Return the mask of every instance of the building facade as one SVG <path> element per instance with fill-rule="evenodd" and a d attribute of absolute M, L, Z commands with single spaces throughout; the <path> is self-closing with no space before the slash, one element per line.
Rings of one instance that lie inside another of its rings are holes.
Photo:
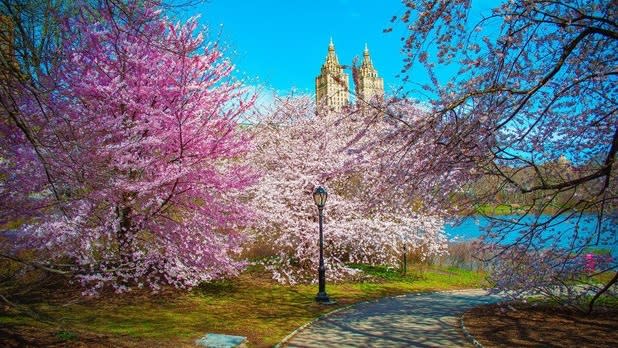
<path fill-rule="evenodd" d="M 341 111 L 349 102 L 349 84 L 348 75 L 344 72 L 343 68 L 339 63 L 338 58 L 335 52 L 335 47 L 331 38 L 328 48 L 328 51 L 325 62 L 322 66 L 320 73 L 316 78 L 316 102 L 319 109 L 325 108 L 329 111 Z"/>
<path fill-rule="evenodd" d="M 343 66 L 339 64 L 338 58 L 335 51 L 335 47 L 331 38 L 328 48 L 328 52 L 324 63 L 321 68 L 320 74 L 316 78 L 315 82 L 316 100 L 318 110 L 335 111 L 340 111 L 350 104 L 349 98 L 350 90 L 348 76 L 345 72 Z M 362 62 L 357 71 L 355 85 L 355 89 L 357 106 L 362 110 L 366 109 L 371 101 L 383 100 L 384 96 L 384 84 L 382 79 L 373 65 L 367 45 L 365 45 Z"/>
<path fill-rule="evenodd" d="M 358 68 L 357 77 L 355 83 L 356 99 L 357 105 L 361 111 L 368 109 L 377 102 L 381 102 L 384 98 L 384 85 L 383 78 L 379 77 L 377 71 L 373 65 L 366 43 L 363 55 L 363 60 L 359 69 Z"/>

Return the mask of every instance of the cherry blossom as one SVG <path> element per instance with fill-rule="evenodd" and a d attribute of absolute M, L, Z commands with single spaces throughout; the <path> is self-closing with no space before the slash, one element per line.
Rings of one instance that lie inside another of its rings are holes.
<path fill-rule="evenodd" d="M 35 94 L 17 90 L 15 94 L 18 108 L 9 121 L 2 120 L 0 177 L 5 178 L 0 189 L 3 222 L 21 219 L 20 246 L 35 249 L 40 262 L 70 264 L 69 269 L 91 292 L 109 284 L 120 292 L 135 286 L 148 286 L 155 290 L 164 284 L 185 288 L 220 277 L 237 274 L 245 264 L 238 256 L 243 240 L 242 228 L 251 222 L 251 212 L 241 200 L 245 190 L 257 178 L 245 161 L 246 153 L 252 149 L 249 135 L 239 130 L 237 119 L 250 108 L 252 100 L 239 85 L 228 78 L 233 68 L 214 43 L 207 42 L 202 34 L 196 35 L 197 25 L 194 19 L 182 24 L 171 23 L 153 2 L 130 1 L 123 9 L 107 4 L 79 7 L 75 15 L 65 19 L 62 60 L 42 78 L 48 91 Z"/>
<path fill-rule="evenodd" d="M 442 218 L 418 214 L 408 205 L 397 205 L 392 196 L 379 198 L 378 183 L 381 179 L 380 163 L 376 146 L 370 152 L 368 144 L 375 142 L 389 124 L 375 121 L 375 115 L 362 115 L 355 109 L 349 108 L 341 112 L 321 112 L 316 115 L 314 102 L 307 97 L 291 97 L 279 100 L 254 129 L 257 151 L 250 154 L 249 158 L 262 168 L 263 177 L 251 191 L 256 212 L 255 239 L 260 247 L 269 246 L 271 256 L 265 263 L 275 279 L 284 283 L 316 281 L 318 264 L 318 238 L 317 209 L 312 199 L 312 191 L 318 185 L 326 186 L 329 194 L 325 208 L 324 235 L 326 274 L 330 280 L 341 280 L 358 272 L 348 267 L 348 263 L 383 264 L 395 267 L 401 258 L 404 242 L 409 250 L 418 250 L 419 254 L 426 256 L 443 253 L 446 246 Z"/>
<path fill-rule="evenodd" d="M 425 70 L 432 81 L 422 91 L 431 98 L 425 103 L 427 117 L 417 122 L 408 122 L 408 113 L 392 113 L 392 119 L 400 123 L 400 134 L 392 139 L 408 137 L 408 149 L 393 154 L 393 181 L 411 196 L 422 197 L 427 204 L 460 214 L 472 211 L 479 204 L 495 204 L 504 196 L 507 203 L 516 201 L 523 208 L 518 217 L 495 217 L 484 239 L 488 251 L 493 252 L 495 289 L 522 295 L 537 291 L 548 293 L 557 288 L 566 288 L 570 294 L 563 299 L 577 299 L 583 293 L 595 293 L 593 301 L 618 281 L 617 274 L 602 286 L 586 272 L 585 256 L 590 248 L 611 248 L 616 246 L 617 204 L 616 156 L 618 149 L 617 79 L 616 74 L 618 41 L 616 10 L 611 1 L 506 1 L 496 5 L 490 13 L 483 13 L 478 21 L 472 21 L 470 0 L 451 1 L 404 1 L 405 11 L 386 32 L 398 32 L 397 27 L 405 31 L 403 42 L 405 80 L 410 82 L 419 69 Z M 615 257 L 596 273 L 617 272 Z M 455 77 L 444 76 L 443 67 L 460 67 Z M 573 228 L 559 231 L 556 226 L 561 223 L 568 224 Z M 424 159 L 419 153 L 426 153 L 432 159 Z"/>

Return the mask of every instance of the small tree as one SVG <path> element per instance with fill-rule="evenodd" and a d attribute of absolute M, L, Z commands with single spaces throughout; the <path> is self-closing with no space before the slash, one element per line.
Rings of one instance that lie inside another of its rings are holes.
<path fill-rule="evenodd" d="M 589 247 L 615 246 L 617 218 L 616 160 L 618 149 L 618 124 L 617 73 L 618 26 L 616 7 L 609 1 L 509 1 L 501 4 L 476 23 L 469 23 L 470 0 L 405 2 L 406 10 L 399 20 L 408 29 L 403 50 L 407 55 L 404 70 L 409 71 L 419 63 L 428 71 L 433 83 L 423 88 L 435 98 L 428 105 L 428 117 L 409 126 L 401 122 L 402 130 L 411 140 L 409 148 L 427 148 L 424 152 L 433 156 L 422 171 L 414 170 L 419 157 L 406 154 L 399 156 L 399 172 L 406 171 L 414 178 L 407 186 L 408 193 L 422 195 L 445 207 L 452 206 L 453 193 L 458 195 L 458 208 L 488 203 L 500 192 L 513 192 L 526 202 L 523 216 L 502 218 L 496 217 L 485 238 L 498 264 L 494 275 L 497 289 L 519 296 L 536 293 L 567 294 L 566 299 L 575 300 L 592 293 L 590 308 L 596 299 L 618 281 L 616 256 L 598 267 L 591 276 L 582 262 Z M 457 63 L 460 68 L 457 77 L 446 82 L 441 81 L 438 68 Z M 604 284 L 599 284 L 594 275 L 615 272 Z M 482 176 L 486 185 L 483 190 L 469 190 Z M 571 224 L 572 228 L 557 230 L 559 224 Z"/>
<path fill-rule="evenodd" d="M 61 258 L 70 261 L 70 271 L 92 291 L 108 283 L 121 292 L 129 287 L 147 285 L 156 290 L 162 284 L 185 287 L 238 272 L 243 265 L 234 257 L 243 238 L 239 231 L 251 216 L 238 197 L 254 178 L 242 160 L 251 145 L 248 136 L 238 131 L 237 118 L 252 104 L 237 84 L 225 80 L 233 68 L 215 45 L 194 34 L 196 21 L 175 25 L 163 16 L 153 2 L 134 1 L 121 8 L 106 4 L 80 7 L 78 13 L 65 19 L 61 62 L 40 79 L 49 93 L 33 94 L 23 90 L 14 91 L 17 108 L 8 119 L 2 119 L 2 193 L 3 221 L 23 219 L 19 234 L 23 247 L 37 249 L 40 262 L 48 263 Z"/>
<path fill-rule="evenodd" d="M 373 122 L 374 115 L 361 116 L 353 108 L 340 113 L 322 112 L 316 116 L 314 103 L 307 97 L 279 100 L 254 129 L 257 150 L 249 156 L 263 170 L 263 178 L 252 190 L 253 202 L 259 215 L 255 229 L 255 236 L 258 246 L 269 246 L 272 257 L 266 263 L 277 281 L 289 283 L 316 281 L 318 263 L 317 212 L 311 194 L 316 185 L 328 185 L 329 196 L 325 209 L 325 258 L 328 269 L 327 278 L 338 280 L 357 272 L 346 265 L 350 263 L 383 264 L 397 267 L 403 248 L 403 243 L 407 241 L 409 249 L 418 249 L 423 256 L 438 254 L 444 251 L 446 242 L 442 229 L 442 220 L 436 217 L 416 214 L 409 206 L 397 205 L 395 200 L 379 199 L 380 194 L 376 183 L 380 178 L 376 147 L 371 152 L 366 145 L 375 141 L 387 124 Z"/>

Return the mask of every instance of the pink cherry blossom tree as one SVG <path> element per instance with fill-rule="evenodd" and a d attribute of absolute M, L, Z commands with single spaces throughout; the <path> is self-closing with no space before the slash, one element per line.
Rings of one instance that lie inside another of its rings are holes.
<path fill-rule="evenodd" d="M 263 174 L 262 180 L 252 189 L 252 202 L 258 215 L 254 229 L 256 245 L 269 248 L 271 257 L 265 263 L 275 279 L 284 283 L 311 282 L 317 281 L 318 255 L 317 209 L 312 198 L 312 191 L 318 185 L 326 186 L 329 194 L 325 209 L 325 262 L 328 268 L 327 279 L 340 280 L 357 272 L 346 265 L 350 263 L 383 264 L 396 266 L 401 258 L 404 242 L 410 250 L 418 250 L 424 257 L 444 252 L 446 241 L 442 229 L 443 223 L 439 217 L 416 214 L 409 205 L 397 206 L 394 200 L 378 199 L 379 192 L 376 183 L 380 180 L 378 152 L 365 150 L 367 144 L 374 141 L 389 124 L 374 122 L 375 115 L 361 115 L 352 108 L 340 113 L 322 112 L 316 116 L 314 102 L 307 97 L 291 97 L 278 100 L 254 129 L 257 150 L 250 154 L 250 159 L 261 167 Z"/>
<path fill-rule="evenodd" d="M 219 277 L 236 274 L 245 264 L 237 257 L 243 237 L 240 230 L 252 219 L 250 213 L 239 197 L 256 178 L 243 159 L 251 148 L 249 135 L 238 130 L 237 118 L 251 106 L 252 100 L 239 85 L 227 78 L 233 68 L 213 43 L 209 43 L 197 32 L 195 19 L 183 24 L 172 24 L 152 1 L 130 1 L 121 7 L 106 3 L 79 7 L 75 15 L 65 18 L 61 61 L 40 78 L 45 93 L 32 93 L 16 88 L 13 92 L 16 108 L 2 118 L 0 162 L 2 221 L 24 221 L 18 231 L 21 248 L 36 249 L 39 265 L 52 266 L 61 259 L 70 272 L 91 291 L 110 284 L 119 292 L 132 287 L 148 286 L 156 290 L 164 283 L 185 289 Z"/>
<path fill-rule="evenodd" d="M 398 31 L 401 23 L 405 30 L 403 51 L 407 56 L 404 67 L 409 83 L 417 69 L 425 69 L 432 82 L 422 87 L 424 93 L 433 97 L 427 105 L 427 117 L 409 124 L 409 113 L 391 114 L 399 122 L 401 134 L 409 139 L 408 152 L 398 152 L 394 180 L 410 194 L 457 212 L 481 204 L 494 204 L 499 196 L 522 200 L 522 212 L 519 216 L 491 217 L 494 221 L 484 239 L 493 254 L 495 288 L 519 297 L 539 293 L 576 301 L 589 294 L 593 294 L 589 309 L 600 295 L 608 291 L 618 280 L 616 255 L 591 272 L 586 267 L 585 256 L 590 248 L 615 248 L 618 240 L 616 160 L 618 149 L 617 65 L 618 31 L 616 6 L 610 1 L 510 1 L 502 3 L 476 21 L 472 21 L 470 1 L 404 1 L 405 10 L 402 16 L 393 18 L 395 26 L 385 31 Z M 445 78 L 442 67 L 460 67 L 455 78 Z M 600 284 L 595 275 L 614 272 L 607 282 Z M 418 150 L 432 157 L 425 162 Z M 569 229 L 559 229 L 566 224 L 571 224 Z"/>

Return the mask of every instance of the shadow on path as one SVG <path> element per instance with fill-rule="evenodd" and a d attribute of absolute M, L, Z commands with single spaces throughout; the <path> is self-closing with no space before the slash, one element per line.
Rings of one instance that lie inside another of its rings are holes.
<path fill-rule="evenodd" d="M 484 304 L 497 302 L 501 298 L 494 296 L 489 296 L 482 290 L 468 290 L 460 292 L 445 292 L 418 294 L 412 294 L 400 297 L 382 299 L 376 302 L 362 303 L 328 316 L 315 322 L 292 337 L 284 346 L 289 347 L 414 347 L 455 347 L 471 346 L 463 335 L 459 326 L 459 318 L 467 309 Z"/>

